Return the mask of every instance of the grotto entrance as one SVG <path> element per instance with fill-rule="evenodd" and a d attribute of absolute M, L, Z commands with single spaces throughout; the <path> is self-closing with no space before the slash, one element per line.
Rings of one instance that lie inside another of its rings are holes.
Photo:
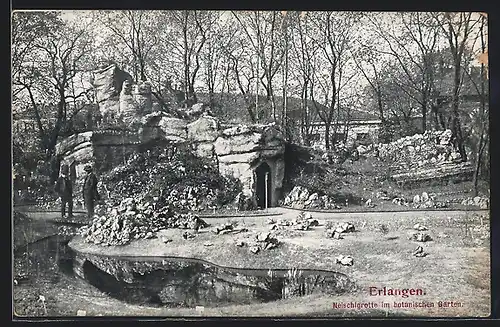
<path fill-rule="evenodd" d="M 262 209 L 266 208 L 271 207 L 272 201 L 272 190 L 271 169 L 269 165 L 265 162 L 263 162 L 257 167 L 255 171 L 256 175 L 256 198 L 258 207 Z"/>

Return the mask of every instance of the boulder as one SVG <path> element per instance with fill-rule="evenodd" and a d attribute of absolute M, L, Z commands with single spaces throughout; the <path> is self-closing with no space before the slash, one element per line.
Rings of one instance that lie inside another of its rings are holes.
<path fill-rule="evenodd" d="M 268 232 L 264 232 L 259 234 L 256 236 L 258 242 L 265 242 L 269 240 L 270 238 L 270 233 Z"/>
<path fill-rule="evenodd" d="M 318 193 L 314 193 L 312 194 L 311 194 L 307 200 L 312 202 L 313 201 L 318 200 L 319 198 L 319 197 Z"/>
<path fill-rule="evenodd" d="M 222 155 L 218 155 L 218 159 L 219 163 L 229 164 L 240 163 L 251 163 L 255 161 L 260 157 L 260 153 L 256 152 L 250 152 L 248 153 L 234 154 Z M 214 145 L 214 149 L 216 152 L 216 149 Z"/>
<path fill-rule="evenodd" d="M 258 150 L 281 150 L 274 154 L 276 155 L 284 153 L 284 141 L 280 132 L 275 129 L 273 125 L 243 125 L 237 126 L 223 130 L 220 135 L 216 140 L 214 144 L 217 155 L 226 155 L 232 153 L 241 153 L 250 152 Z M 265 156 L 269 156 L 272 154 L 268 154 Z"/>
<path fill-rule="evenodd" d="M 289 194 L 288 197 L 289 197 L 291 202 L 294 202 L 298 200 L 303 188 L 300 186 L 295 186 Z"/>
<path fill-rule="evenodd" d="M 57 154 L 60 155 L 65 153 L 69 151 L 74 151 L 77 146 L 82 144 L 91 142 L 93 134 L 93 133 L 94 132 L 91 131 L 87 132 L 75 134 L 74 134 L 61 140 L 56 144 L 55 149 Z"/>
<path fill-rule="evenodd" d="M 186 115 L 189 117 L 198 117 L 204 113 L 207 109 L 205 104 L 203 103 L 196 103 L 186 110 Z"/>
<path fill-rule="evenodd" d="M 340 255 L 335 259 L 336 263 L 346 266 L 352 266 L 353 264 L 353 258 L 350 256 L 346 256 Z"/>
<path fill-rule="evenodd" d="M 426 233 L 419 232 L 417 233 L 411 233 L 408 239 L 419 242 L 425 242 L 430 241 L 433 239 Z"/>
<path fill-rule="evenodd" d="M 204 116 L 191 123 L 187 124 L 187 138 L 195 142 L 212 142 L 216 140 L 219 134 L 219 122 L 217 118 L 209 116 Z"/>
<path fill-rule="evenodd" d="M 260 248 L 257 246 L 253 246 L 251 247 L 250 247 L 249 251 L 254 254 L 258 254 L 256 253 L 260 252 Z"/>
<path fill-rule="evenodd" d="M 299 194 L 298 199 L 300 201 L 307 201 L 307 200 L 309 197 L 309 191 L 307 189 L 303 188 L 301 193 Z"/>
<path fill-rule="evenodd" d="M 178 118 L 168 117 L 162 117 L 158 124 L 158 126 L 164 134 L 165 139 L 173 141 L 179 141 L 181 142 L 187 140 L 187 133 L 186 129 L 187 123 L 186 121 Z"/>
<path fill-rule="evenodd" d="M 414 196 L 413 201 L 414 204 L 417 204 L 421 202 L 420 195 L 419 196 L 418 194 Z"/>
<path fill-rule="evenodd" d="M 412 227 L 416 230 L 421 231 L 426 231 L 428 228 L 423 225 L 422 225 L 419 223 L 416 224 Z"/>
<path fill-rule="evenodd" d="M 233 153 L 243 153 L 255 151 L 260 148 L 259 140 L 260 141 L 262 135 L 258 133 L 253 133 L 251 134 L 245 134 L 230 136 L 231 137 L 225 136 L 218 137 L 214 143 L 216 153 L 219 156 L 227 155 Z"/>

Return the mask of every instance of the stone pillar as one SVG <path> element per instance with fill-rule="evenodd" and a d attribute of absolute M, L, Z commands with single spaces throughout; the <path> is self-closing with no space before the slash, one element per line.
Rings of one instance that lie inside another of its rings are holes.
<path fill-rule="evenodd" d="M 151 85 L 148 81 L 144 81 L 134 86 L 133 97 L 135 101 L 137 114 L 147 114 L 152 112 L 152 100 Z"/>
<path fill-rule="evenodd" d="M 119 115 L 122 120 L 127 124 L 136 114 L 136 106 L 132 92 L 132 85 L 130 81 L 127 80 L 123 82 L 122 90 L 120 94 L 119 103 Z"/>

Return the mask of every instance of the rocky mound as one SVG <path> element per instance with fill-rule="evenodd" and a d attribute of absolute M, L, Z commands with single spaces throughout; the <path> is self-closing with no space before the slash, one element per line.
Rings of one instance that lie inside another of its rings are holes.
<path fill-rule="evenodd" d="M 323 195 L 321 196 L 317 193 L 311 193 L 307 188 L 300 186 L 295 186 L 289 194 L 285 198 L 283 204 L 290 207 L 297 209 L 340 209 L 340 206 L 337 205 L 332 198 L 327 195 Z"/>
<path fill-rule="evenodd" d="M 173 146 L 169 147 L 157 147 L 132 155 L 126 163 L 113 169 L 102 177 L 102 181 L 107 200 L 111 206 L 117 206 L 124 197 L 134 198 L 138 202 L 152 201 L 156 197 L 161 197 L 171 205 L 180 210 L 202 211 L 222 207 L 232 202 L 241 189 L 238 181 L 234 178 L 223 176 L 219 173 L 216 165 L 207 159 L 197 157 L 187 148 Z"/>
<path fill-rule="evenodd" d="M 102 184 L 104 203 L 97 208 L 95 216 L 89 226 L 82 227 L 80 234 L 85 237 L 88 242 L 105 245 L 123 245 L 134 239 L 154 237 L 156 232 L 165 228 L 197 229 L 209 226 L 192 212 L 216 208 L 231 204 L 241 188 L 237 180 L 227 177 L 221 176 L 214 164 L 205 159 L 197 157 L 186 148 L 175 147 L 157 147 L 135 154 L 128 159 L 126 163 L 113 169 L 108 173 L 102 176 Z"/>
<path fill-rule="evenodd" d="M 94 218 L 89 226 L 85 226 L 80 229 L 80 235 L 84 237 L 87 242 L 103 245 L 123 245 L 128 243 L 134 239 L 155 237 L 157 232 L 162 229 L 170 228 L 193 229 L 197 231 L 200 228 L 208 227 L 207 223 L 195 215 L 189 212 L 178 212 L 176 207 L 165 198 L 155 198 L 155 202 L 138 202 L 131 198 L 123 199 L 118 207 L 108 208 L 106 213 L 100 216 L 98 215 Z"/>
<path fill-rule="evenodd" d="M 432 131 L 428 130 L 423 133 L 405 137 L 386 144 L 381 143 L 371 147 L 359 146 L 358 151 L 360 155 L 377 155 L 381 160 L 391 162 L 397 170 L 404 171 L 417 168 L 431 167 L 445 163 L 452 163 L 460 160 L 460 155 L 451 143 L 452 134 L 451 130 L 437 131 Z"/>

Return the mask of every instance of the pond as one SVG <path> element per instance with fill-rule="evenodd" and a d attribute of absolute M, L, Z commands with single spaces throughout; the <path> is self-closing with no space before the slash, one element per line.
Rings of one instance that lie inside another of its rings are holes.
<path fill-rule="evenodd" d="M 221 267 L 201 260 L 167 257 L 109 257 L 76 253 L 74 263 L 74 272 L 96 287 L 114 297 L 129 303 L 145 303 L 156 306 L 173 306 L 192 307 L 201 305 L 206 307 L 234 304 L 247 304 L 272 301 L 319 293 L 333 295 L 340 294 L 355 290 L 355 285 L 346 275 L 334 272 L 315 270 L 282 270 L 242 269 Z"/>
<path fill-rule="evenodd" d="M 337 295 L 353 291 L 356 285 L 345 275 L 337 272 L 304 269 L 300 270 L 268 269 L 243 269 L 222 267 L 203 260 L 169 257 L 113 257 L 75 252 L 68 246 L 71 236 L 54 235 L 41 238 L 35 242 L 16 248 L 14 255 L 17 262 L 23 261 L 24 271 L 15 270 L 16 283 L 32 283 L 41 279 L 50 284 L 66 284 L 91 285 L 110 296 L 126 303 L 156 307 L 160 306 L 171 307 L 193 307 L 197 306 L 216 307 L 233 304 L 247 304 L 273 301 L 313 294 Z"/>

